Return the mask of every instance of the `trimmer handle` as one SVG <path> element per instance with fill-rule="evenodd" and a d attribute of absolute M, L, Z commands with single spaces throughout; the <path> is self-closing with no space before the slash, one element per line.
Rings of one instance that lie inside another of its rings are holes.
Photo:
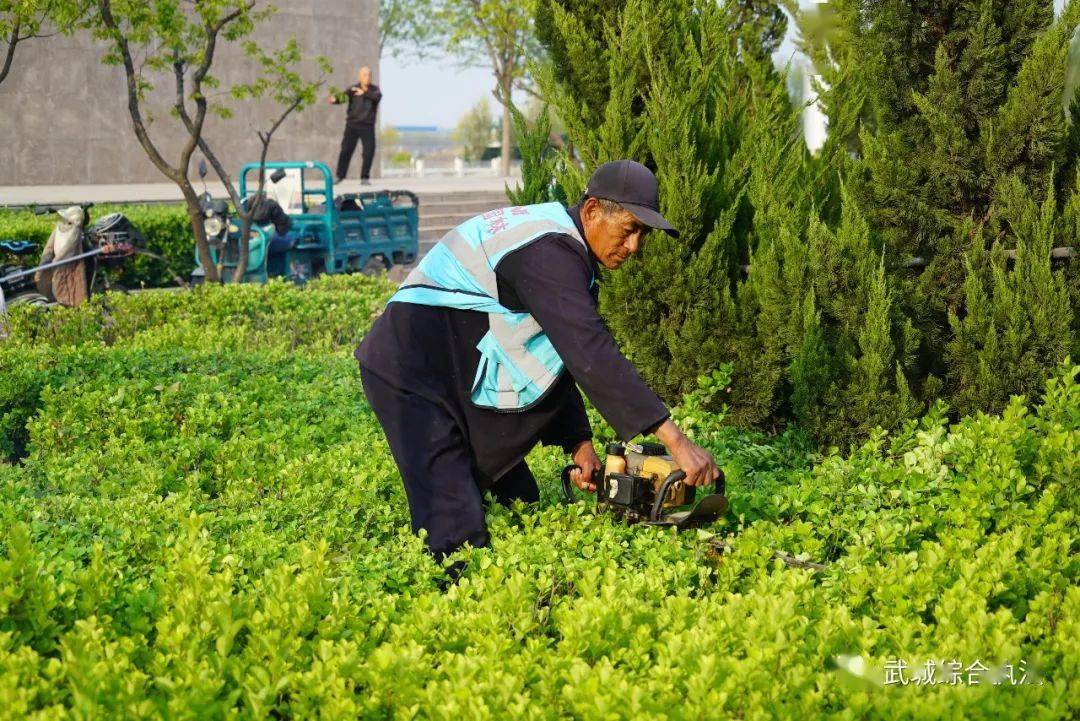
<path fill-rule="evenodd" d="M 569 474 L 580 467 L 575 464 L 565 466 L 561 474 L 561 483 L 566 503 L 572 503 L 578 500 L 573 491 L 573 484 Z M 600 478 L 600 471 L 598 468 L 592 475 L 592 479 L 594 484 L 599 482 Z"/>
<path fill-rule="evenodd" d="M 663 507 L 672 486 L 677 482 L 684 480 L 687 476 L 682 469 L 674 471 L 668 475 L 662 483 L 657 495 L 650 513 L 650 521 L 655 522 L 660 520 Z M 714 493 L 722 495 L 726 492 L 726 486 L 725 477 L 722 469 L 719 469 L 719 475 L 714 483 Z"/>

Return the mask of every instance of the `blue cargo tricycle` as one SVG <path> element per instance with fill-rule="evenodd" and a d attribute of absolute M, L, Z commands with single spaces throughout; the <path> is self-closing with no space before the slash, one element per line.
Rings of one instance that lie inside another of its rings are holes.
<path fill-rule="evenodd" d="M 387 271 L 394 265 L 406 265 L 415 261 L 418 251 L 419 200 L 413 192 L 403 190 L 370 192 L 334 195 L 333 177 L 328 166 L 319 161 L 265 163 L 269 181 L 252 223 L 248 257 L 243 282 L 263 282 L 272 277 L 284 277 L 300 284 L 312 277 L 325 273 L 361 272 L 371 274 Z M 204 225 L 213 261 L 221 270 L 220 276 L 226 283 L 233 280 L 238 260 L 240 221 L 230 216 L 228 204 L 204 193 L 202 199 Z M 243 166 L 239 179 L 239 194 L 245 204 L 256 194 L 248 180 L 250 174 L 257 178 L 259 163 Z M 197 269 L 192 273 L 192 281 L 198 283 L 206 276 L 196 252 Z"/>

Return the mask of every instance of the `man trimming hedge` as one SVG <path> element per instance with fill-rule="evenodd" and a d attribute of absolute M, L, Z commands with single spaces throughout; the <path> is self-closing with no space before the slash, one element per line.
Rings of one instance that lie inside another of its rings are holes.
<path fill-rule="evenodd" d="M 656 433 L 695 487 L 714 482 L 719 473 L 712 456 L 688 440 L 670 419 L 666 408 L 620 351 L 597 311 L 599 265 L 614 270 L 639 249 L 650 228 L 678 234 L 659 212 L 658 184 L 652 172 L 637 162 L 622 160 L 601 165 L 593 174 L 580 204 L 567 208 L 557 203 L 497 209 L 470 219 L 445 235 L 403 282 L 356 351 L 365 393 L 382 425 L 405 485 L 414 532 L 426 528 L 428 548 L 440 559 L 465 544 L 488 545 L 482 493 L 489 490 L 500 503 L 539 500 L 537 484 L 524 459 L 536 442 L 564 447 L 579 468 L 571 477 L 580 490 L 595 491 L 591 473 L 601 468 L 578 385 L 623 440 L 645 433 Z"/>

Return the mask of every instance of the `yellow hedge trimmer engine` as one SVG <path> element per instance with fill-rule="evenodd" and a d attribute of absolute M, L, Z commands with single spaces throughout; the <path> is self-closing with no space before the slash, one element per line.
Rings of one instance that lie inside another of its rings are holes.
<path fill-rule="evenodd" d="M 626 444 L 610 443 L 606 448 L 607 456 L 603 472 L 594 474 L 598 507 L 612 512 L 631 523 L 641 522 L 652 525 L 671 526 L 681 529 L 697 526 L 717 520 L 725 513 L 728 505 L 726 498 L 723 471 L 717 480 L 712 492 L 695 503 L 695 488 L 684 484 L 685 474 L 659 444 Z M 563 469 L 562 486 L 567 502 L 577 501 L 569 474 L 577 466 L 570 465 Z M 692 504 L 689 509 L 675 510 Z"/>

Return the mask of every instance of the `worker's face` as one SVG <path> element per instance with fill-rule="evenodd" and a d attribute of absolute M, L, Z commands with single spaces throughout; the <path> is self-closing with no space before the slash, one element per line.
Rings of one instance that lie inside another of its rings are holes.
<path fill-rule="evenodd" d="M 639 221 L 629 212 L 621 209 L 614 212 L 606 213 L 598 200 L 589 197 L 581 208 L 581 217 L 587 243 L 604 268 L 617 269 L 632 255 L 640 250 L 643 238 L 650 229 Z"/>
<path fill-rule="evenodd" d="M 369 85 L 371 82 L 371 72 L 370 68 L 365 66 L 361 68 L 358 73 L 358 80 L 361 85 Z"/>

